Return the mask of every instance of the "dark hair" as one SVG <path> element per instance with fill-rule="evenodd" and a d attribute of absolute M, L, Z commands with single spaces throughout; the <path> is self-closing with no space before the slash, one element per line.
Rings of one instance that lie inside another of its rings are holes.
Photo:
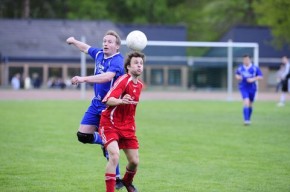
<path fill-rule="evenodd" d="M 137 51 L 133 51 L 129 53 L 128 53 L 124 63 L 124 67 L 127 74 L 128 72 L 127 66 L 129 66 L 131 61 L 132 57 L 141 57 L 144 63 L 145 59 L 145 55 L 142 53 Z"/>
<path fill-rule="evenodd" d="M 251 58 L 249 54 L 244 54 L 243 57 L 244 59 L 246 57 Z"/>

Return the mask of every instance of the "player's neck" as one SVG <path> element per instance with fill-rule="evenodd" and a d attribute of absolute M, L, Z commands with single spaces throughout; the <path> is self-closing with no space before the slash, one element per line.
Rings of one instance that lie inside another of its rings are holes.
<path fill-rule="evenodd" d="M 248 69 L 253 65 L 251 63 L 247 65 L 245 63 L 244 66 L 247 70 Z"/>
<path fill-rule="evenodd" d="M 133 82 L 136 84 L 137 84 L 139 76 L 138 76 L 128 73 L 131 77 Z"/>

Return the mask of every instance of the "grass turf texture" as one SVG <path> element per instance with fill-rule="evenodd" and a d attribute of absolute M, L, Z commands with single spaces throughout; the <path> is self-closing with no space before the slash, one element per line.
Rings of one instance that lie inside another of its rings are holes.
<path fill-rule="evenodd" d="M 137 116 L 138 134 L 140 142 L 140 166 L 134 182 L 140 191 L 165 192 L 216 192 L 253 191 L 286 192 L 290 191 L 290 105 L 283 108 L 276 107 L 274 102 L 259 102 L 255 103 L 252 125 L 247 127 L 242 125 L 241 102 L 199 101 L 144 101 L 139 104 Z M 80 120 L 89 103 L 88 101 L 0 101 L 0 112 L 0 145 L 0 191 L 11 192 L 22 191 L 58 191 L 62 192 L 69 191 L 105 191 L 104 178 L 104 169 L 106 161 L 99 146 L 77 143 L 76 132 Z M 123 174 L 126 161 L 123 152 L 121 152 L 121 165 Z"/>

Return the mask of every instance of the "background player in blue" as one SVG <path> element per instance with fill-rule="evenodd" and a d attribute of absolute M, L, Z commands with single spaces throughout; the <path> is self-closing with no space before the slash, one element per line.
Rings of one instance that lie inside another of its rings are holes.
<path fill-rule="evenodd" d="M 236 78 L 239 82 L 239 88 L 241 95 L 243 99 L 243 108 L 244 124 L 248 126 L 251 122 L 251 117 L 253 109 L 253 104 L 255 97 L 256 92 L 257 90 L 257 86 L 256 82 L 261 79 L 263 78 L 262 72 L 261 71 L 257 65 L 252 64 L 251 60 L 249 56 L 250 55 L 244 55 L 243 58 L 243 64 L 240 65 L 236 71 Z"/>
<path fill-rule="evenodd" d="M 112 86 L 116 79 L 120 76 L 124 74 L 123 57 L 119 52 L 119 49 L 121 44 L 121 40 L 118 34 L 114 31 L 108 31 L 105 35 L 103 39 L 103 48 L 101 49 L 92 47 L 87 44 L 77 40 L 73 37 L 70 37 L 66 40 L 68 44 L 71 44 L 75 46 L 81 51 L 90 55 L 95 61 L 95 68 L 94 75 L 88 76 L 76 76 L 71 79 L 72 84 L 84 83 L 85 82 L 90 83 L 94 83 L 94 91 L 95 95 L 91 102 L 91 104 L 85 113 L 79 127 L 77 134 L 78 140 L 83 143 L 98 144 L 103 145 L 102 139 L 98 133 L 98 127 L 100 122 L 100 118 L 101 112 L 107 107 L 102 101 L 105 96 Z M 119 167 L 118 165 L 116 172 L 119 174 L 116 174 L 116 188 L 119 189 L 124 185 L 119 180 L 120 174 Z"/>

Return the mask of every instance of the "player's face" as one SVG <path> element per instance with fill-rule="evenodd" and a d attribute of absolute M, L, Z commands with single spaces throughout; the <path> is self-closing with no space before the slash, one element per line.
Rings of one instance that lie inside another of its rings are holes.
<path fill-rule="evenodd" d="M 288 62 L 288 59 L 285 57 L 282 58 L 282 63 L 285 64 L 289 63 Z"/>
<path fill-rule="evenodd" d="M 115 36 L 111 35 L 106 35 L 103 39 L 103 49 L 104 53 L 106 56 L 110 56 L 118 52 L 119 46 L 118 44 L 117 46 L 116 40 L 117 40 Z"/>
<path fill-rule="evenodd" d="M 249 66 L 251 62 L 250 58 L 248 57 L 244 57 L 243 59 L 243 63 L 245 66 Z"/>
<path fill-rule="evenodd" d="M 143 70 L 143 59 L 140 57 L 132 57 L 130 63 L 129 67 L 128 65 L 128 70 L 129 74 L 133 75 L 134 76 L 140 76 L 142 74 Z"/>

